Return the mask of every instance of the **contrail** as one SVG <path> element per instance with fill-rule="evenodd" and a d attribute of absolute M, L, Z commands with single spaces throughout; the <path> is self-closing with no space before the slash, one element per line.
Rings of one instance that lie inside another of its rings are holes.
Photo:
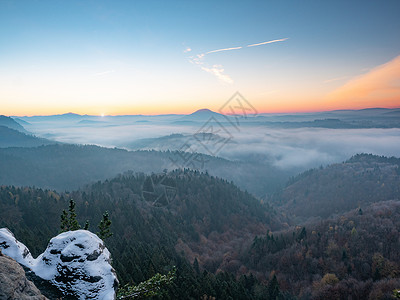
<path fill-rule="evenodd" d="M 214 53 L 226 51 L 237 50 L 248 47 L 252 47 L 264 45 L 279 42 L 285 41 L 289 38 L 282 38 L 284 39 L 279 39 L 268 41 L 263 42 L 255 44 L 251 44 L 246 46 L 233 47 L 214 50 L 192 56 L 189 58 L 189 62 L 199 66 L 202 70 L 214 75 L 220 80 L 231 85 L 233 82 L 232 78 L 228 75 L 224 73 L 224 69 L 222 65 L 214 65 L 210 67 L 205 63 L 203 59 L 209 54 Z M 188 47 L 184 52 L 186 53 L 189 52 Z"/>
<path fill-rule="evenodd" d="M 254 44 L 248 45 L 245 47 L 251 47 L 263 45 L 272 43 L 285 41 L 289 38 L 282 38 L 284 39 L 280 39 L 268 41 Z"/>
<path fill-rule="evenodd" d="M 206 54 L 225 51 L 235 50 L 243 48 L 244 47 L 230 47 L 232 48 L 227 48 L 215 50 L 209 51 L 204 54 Z"/>
<path fill-rule="evenodd" d="M 240 47 L 233 47 L 220 49 L 209 51 L 203 54 L 200 54 L 201 57 L 198 58 L 201 58 L 205 56 L 203 55 L 207 55 L 207 54 L 219 52 L 226 51 L 236 50 L 244 48 L 243 46 L 238 46 Z M 282 38 L 284 39 L 279 39 L 268 41 L 263 42 L 254 44 L 251 44 L 244 47 L 252 47 L 264 45 L 273 43 L 278 42 L 286 41 L 289 38 Z"/>

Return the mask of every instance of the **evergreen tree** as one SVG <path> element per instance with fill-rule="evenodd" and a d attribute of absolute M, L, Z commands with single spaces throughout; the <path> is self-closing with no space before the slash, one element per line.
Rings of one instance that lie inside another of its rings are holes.
<path fill-rule="evenodd" d="M 149 279 L 136 285 L 130 285 L 128 284 L 124 286 L 119 288 L 117 294 L 117 299 L 140 299 L 157 296 L 157 295 L 161 295 L 163 289 L 171 285 L 176 277 L 176 271 L 175 267 L 165 275 L 162 275 L 158 273 Z"/>
<path fill-rule="evenodd" d="M 307 235 L 305 227 L 303 227 L 299 234 L 297 238 L 298 243 L 299 242 L 304 239 Z"/>
<path fill-rule="evenodd" d="M 62 214 L 61 215 L 61 224 L 60 226 L 61 232 L 64 232 L 69 230 L 69 221 L 68 214 L 66 210 L 63 210 Z"/>
<path fill-rule="evenodd" d="M 70 199 L 69 207 L 68 212 L 64 209 L 61 215 L 61 222 L 60 226 L 61 232 L 64 232 L 73 230 L 77 230 L 81 228 L 76 218 L 77 216 L 75 210 L 76 202 L 72 199 Z"/>
<path fill-rule="evenodd" d="M 201 274 L 200 273 L 199 264 L 197 258 L 195 258 L 193 265 L 193 267 L 197 275 Z"/>
<path fill-rule="evenodd" d="M 143 184 L 143 191 L 150 192 L 154 192 L 154 185 L 151 177 L 149 175 L 145 180 Z"/>
<path fill-rule="evenodd" d="M 85 224 L 83 229 L 86 230 L 88 230 L 89 226 L 90 225 L 88 220 L 86 220 Z"/>
<path fill-rule="evenodd" d="M 70 213 L 69 220 L 69 230 L 77 230 L 81 228 L 77 220 L 77 216 L 75 210 L 76 203 L 75 202 L 72 198 L 70 201 L 69 208 L 69 215 Z"/>
<path fill-rule="evenodd" d="M 107 211 L 103 214 L 103 217 L 98 226 L 98 227 L 100 231 L 96 234 L 103 240 L 104 240 L 107 238 L 112 236 L 113 234 L 110 230 L 111 223 L 112 223 L 109 217 L 109 215 Z"/>
<path fill-rule="evenodd" d="M 274 275 L 270 282 L 269 283 L 267 288 L 268 294 L 268 299 L 273 300 L 280 299 L 278 298 L 280 294 L 279 284 L 275 275 Z"/>

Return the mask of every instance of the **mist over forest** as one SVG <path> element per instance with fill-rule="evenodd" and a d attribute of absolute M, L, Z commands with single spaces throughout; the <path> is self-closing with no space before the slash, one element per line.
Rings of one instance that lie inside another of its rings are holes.
<path fill-rule="evenodd" d="M 267 114 L 243 116 L 225 116 L 206 110 L 201 110 L 189 115 L 137 116 L 90 116 L 70 114 L 44 117 L 22 117 L 17 120 L 23 120 L 27 129 L 39 137 L 46 138 L 64 143 L 81 144 L 91 144 L 107 147 L 131 150 L 176 150 L 197 152 L 221 157 L 229 160 L 247 162 L 263 162 L 280 169 L 296 172 L 345 160 L 358 153 L 368 153 L 389 156 L 396 156 L 400 147 L 400 125 L 398 109 L 371 109 L 355 111 L 337 111 L 322 113 L 294 114 Z M 211 120 L 214 124 L 214 128 L 202 128 Z M 198 135 L 204 133 L 216 135 L 211 138 Z M 239 126 L 232 126 L 236 121 Z"/>
<path fill-rule="evenodd" d="M 140 282 L 177 267 L 175 286 L 165 286 L 161 299 L 186 299 L 214 295 L 222 299 L 303 299 L 330 299 L 328 295 L 351 295 L 363 299 L 379 294 L 390 295 L 400 282 L 396 274 L 400 273 L 398 240 L 391 238 L 399 232 L 397 224 L 400 169 L 400 126 L 397 109 L 381 109 L 286 115 L 227 116 L 203 109 L 188 115 L 136 116 L 94 116 L 71 114 L 44 116 L 0 118 L 0 226 L 9 228 L 18 238 L 22 238 L 34 255 L 39 255 L 50 237 L 56 235 L 60 213 L 73 198 L 77 206 L 78 222 L 95 231 L 92 224 L 105 210 L 109 215 L 114 234 L 106 244 L 113 254 L 113 265 L 121 283 Z M 385 220 L 379 238 L 370 226 L 378 226 L 376 215 Z M 371 244 L 373 239 L 386 240 L 389 246 L 384 248 Z M 50 297 L 55 296 L 53 289 L 41 288 L 41 292 Z M 41 282 L 34 279 L 35 284 L 42 286 Z M 32 211 L 36 217 L 27 217 Z"/>

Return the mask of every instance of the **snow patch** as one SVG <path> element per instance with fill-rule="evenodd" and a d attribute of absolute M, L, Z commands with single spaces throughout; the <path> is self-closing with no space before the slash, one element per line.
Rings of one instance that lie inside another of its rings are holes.
<path fill-rule="evenodd" d="M 29 268 L 30 268 L 34 262 L 34 260 L 28 248 L 23 244 L 17 240 L 11 231 L 7 228 L 0 228 L 0 247 L 2 250 L 3 254 L 7 255 L 15 260 L 19 263 Z"/>

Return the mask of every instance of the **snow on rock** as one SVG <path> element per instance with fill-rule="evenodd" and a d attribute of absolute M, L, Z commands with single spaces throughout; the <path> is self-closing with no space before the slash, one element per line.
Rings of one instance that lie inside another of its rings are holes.
<path fill-rule="evenodd" d="M 118 283 L 114 270 L 111 266 L 111 260 L 109 251 L 104 245 L 103 241 L 94 234 L 85 230 L 76 230 L 62 233 L 50 240 L 49 244 L 45 252 L 38 257 L 35 264 L 32 268 L 36 275 L 51 282 L 67 295 L 71 295 L 81 299 L 114 299 L 115 293 Z"/>
<path fill-rule="evenodd" d="M 34 260 L 30 252 L 26 246 L 17 240 L 11 231 L 7 228 L 0 228 L 0 248 L 4 254 L 12 258 L 21 264 L 27 267 L 31 268 L 32 264 L 33 264 Z"/>
<path fill-rule="evenodd" d="M 102 300 L 115 299 L 115 291 L 118 286 L 118 281 L 114 270 L 111 266 L 111 257 L 109 251 L 104 245 L 103 241 L 96 235 L 86 230 L 80 230 L 64 232 L 51 239 L 45 252 L 35 259 L 33 259 L 28 250 L 24 245 L 17 241 L 11 232 L 7 229 L 0 229 L 0 246 L 3 250 L 3 253 L 11 257 L 30 268 L 38 276 L 49 281 L 67 296 L 71 296 L 78 299 L 97 299 Z"/>

